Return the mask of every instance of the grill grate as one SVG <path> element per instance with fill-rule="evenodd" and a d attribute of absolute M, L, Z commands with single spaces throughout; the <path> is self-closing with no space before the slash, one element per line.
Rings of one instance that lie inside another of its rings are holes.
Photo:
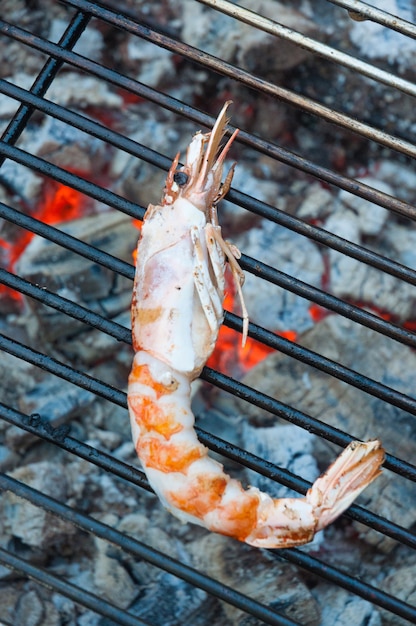
<path fill-rule="evenodd" d="M 414 144 L 264 80 L 226 62 L 176 40 L 158 29 L 112 7 L 83 0 L 62 0 L 74 14 L 58 45 L 0 19 L 1 36 L 46 54 L 48 59 L 29 92 L 1 78 L 0 92 L 22 103 L 3 134 L 0 145 L 1 165 L 9 159 L 73 188 L 130 216 L 141 219 L 145 209 L 115 193 L 15 146 L 35 111 L 42 112 L 163 170 L 170 168 L 171 159 L 114 131 L 89 118 L 43 98 L 64 63 L 199 124 L 211 127 L 212 117 L 172 97 L 140 83 L 73 51 L 92 18 L 146 40 L 204 68 L 245 86 L 283 101 L 397 152 L 406 158 L 416 156 Z M 136 558 L 142 559 L 182 579 L 265 623 L 287 625 L 297 623 L 261 602 L 225 585 L 201 572 L 174 559 L 2 473 L 0 477 L 0 489 L 11 492 L 97 536 L 111 542 Z M 416 271 L 371 250 L 337 236 L 233 188 L 229 194 L 229 200 L 255 214 L 408 283 L 416 285 Z M 241 261 L 244 270 L 410 347 L 416 347 L 416 334 L 378 316 L 243 254 Z M 66 426 L 55 428 L 38 416 L 29 416 L 1 402 L 0 415 L 4 420 L 142 489 L 150 490 L 144 474 L 134 467 L 71 436 Z M 250 336 L 279 351 L 331 375 L 387 403 L 416 415 L 415 399 L 250 322 Z M 245 146 L 329 184 L 371 201 L 407 219 L 415 219 L 416 211 L 410 204 L 356 180 L 351 179 L 242 130 L 238 139 Z M 221 11 L 297 44 L 407 94 L 416 95 L 416 84 L 342 53 L 334 54 L 332 49 L 225 1 L 203 0 L 211 11 Z M 375 604 L 412 623 L 416 623 L 415 607 L 299 549 L 285 549 L 271 554 Z M 204 380 L 324 439 L 345 447 L 354 437 L 208 367 L 201 374 Z M 147 624 L 125 610 L 19 557 L 11 550 L 0 548 L 0 562 L 119 624 Z M 0 283 L 127 344 L 131 342 L 130 333 L 125 327 L 95 312 L 0 268 Z M 126 408 L 126 393 L 5 335 L 0 335 L 0 349 L 122 407 Z M 0 202 L 0 216 L 5 220 L 48 239 L 129 279 L 133 279 L 134 266 Z M 198 437 L 213 451 L 301 493 L 305 493 L 310 483 L 287 471 L 199 428 Z M 353 505 L 346 515 L 412 549 L 416 548 L 416 537 L 413 532 L 358 505 Z M 332 2 L 410 37 L 416 37 L 414 25 L 360 2 Z M 385 467 L 404 479 L 416 481 L 416 466 L 391 454 L 387 454 Z M 242 320 L 227 311 L 225 325 L 242 332 Z"/>

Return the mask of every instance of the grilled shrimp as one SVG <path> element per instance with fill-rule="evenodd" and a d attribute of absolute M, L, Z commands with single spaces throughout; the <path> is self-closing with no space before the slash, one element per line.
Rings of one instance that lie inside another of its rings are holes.
<path fill-rule="evenodd" d="M 227 535 L 257 547 L 274 548 L 295 546 L 311 541 L 316 533 L 337 518 L 380 472 L 384 452 L 379 441 L 352 442 L 322 476 L 317 479 L 305 497 L 274 499 L 254 487 L 244 489 L 240 482 L 227 475 L 220 463 L 210 457 L 207 448 L 197 440 L 190 400 L 191 382 L 197 378 L 214 348 L 223 318 L 224 272 L 227 259 L 233 274 L 243 309 L 243 343 L 247 335 L 248 318 L 241 292 L 244 276 L 238 264 L 239 250 L 223 239 L 217 216 L 217 204 L 230 188 L 234 165 L 222 183 L 224 160 L 238 131 L 234 132 L 224 147 L 219 148 L 227 126 L 228 101 L 221 111 L 211 133 L 196 133 L 188 147 L 185 165 L 178 170 L 179 153 L 175 158 L 170 169 L 160 206 L 148 205 L 137 249 L 137 260 L 132 305 L 132 332 L 135 355 L 128 385 L 128 401 L 133 439 L 137 453 L 151 485 L 165 507 L 182 521 L 201 525 L 212 531 Z"/>

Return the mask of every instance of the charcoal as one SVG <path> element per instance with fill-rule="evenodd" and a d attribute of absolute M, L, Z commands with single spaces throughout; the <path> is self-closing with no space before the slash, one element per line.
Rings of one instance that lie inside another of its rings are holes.
<path fill-rule="evenodd" d="M 350 594 L 344 590 L 327 585 L 319 584 L 320 603 L 322 607 L 322 614 L 320 626 L 332 626 L 335 624 L 338 626 L 368 626 L 382 626 L 380 611 L 369 602 L 359 597 L 351 598 Z"/>
<path fill-rule="evenodd" d="M 4 497 L 3 506 L 7 516 L 11 536 L 21 539 L 23 543 L 34 548 L 46 550 L 54 546 L 65 545 L 75 533 L 75 529 L 73 525 L 55 516 L 43 509 L 34 505 L 28 501 L 17 497 L 12 492 L 7 492 Z M 55 462 L 45 462 L 34 463 L 17 469 L 9 473 L 12 477 L 25 483 L 43 493 L 59 500 L 64 500 L 67 496 L 67 482 L 66 473 L 61 465 Z"/>
<path fill-rule="evenodd" d="M 21 276 L 32 282 L 39 284 L 71 301 L 81 304 L 99 313 L 106 311 L 108 315 L 115 315 L 125 310 L 131 298 L 131 282 L 128 278 L 115 277 L 114 273 L 104 267 L 40 237 L 34 237 L 19 259 L 17 268 Z M 98 223 L 96 217 L 84 217 L 61 226 L 62 230 L 76 237 L 126 261 L 130 261 L 139 234 L 131 225 L 131 220 L 114 211 L 101 214 Z M 70 344 L 73 336 L 85 330 L 85 324 L 59 312 L 35 300 L 29 302 L 32 311 L 38 321 L 37 336 L 42 335 L 44 342 L 53 343 L 59 340 L 59 349 L 65 351 L 65 338 Z M 96 360 L 103 357 L 96 352 Z M 71 355 L 71 345 L 67 347 Z M 89 350 L 94 350 L 93 343 Z M 91 362 L 94 357 L 88 357 Z"/>
<path fill-rule="evenodd" d="M 414 606 L 416 602 L 416 564 L 401 566 L 387 576 L 383 582 L 383 589 L 389 593 L 411 605 Z M 408 621 L 396 615 L 392 615 L 386 611 L 381 611 L 383 626 L 406 626 Z"/>
<path fill-rule="evenodd" d="M 254 228 L 242 236 L 233 239 L 234 243 L 246 254 L 274 267 L 278 266 L 279 270 L 292 276 L 301 276 L 304 281 L 316 286 L 320 286 L 324 267 L 322 256 L 314 243 L 278 225 L 262 220 L 260 227 Z M 266 281 L 260 280 L 251 273 L 247 273 L 244 288 L 244 295 L 246 302 L 253 303 L 249 308 L 250 320 L 275 331 L 297 330 L 297 332 L 303 332 L 314 325 L 309 312 L 309 304 L 305 299 Z"/>
<path fill-rule="evenodd" d="M 94 397 L 91 393 L 68 382 L 53 378 L 46 377 L 43 381 L 39 382 L 20 399 L 20 409 L 27 415 L 32 415 L 34 420 L 38 419 L 43 422 L 43 427 L 50 427 L 55 429 L 70 421 L 73 416 L 87 408 L 93 402 Z M 31 445 L 40 440 L 36 436 L 16 426 L 11 426 L 6 432 L 6 442 L 11 450 L 22 453 Z M 55 437 L 59 434 L 55 431 Z"/>
<path fill-rule="evenodd" d="M 204 591 L 198 589 L 184 581 L 167 573 L 161 573 L 156 582 L 149 584 L 141 598 L 131 606 L 131 612 L 145 621 L 147 621 L 155 626 L 175 626 L 186 623 L 188 614 L 196 614 L 201 607 L 206 595 Z"/>
<path fill-rule="evenodd" d="M 105 541 L 96 537 L 95 542 L 97 550 L 94 563 L 94 585 L 100 596 L 115 605 L 121 608 L 128 608 L 139 593 L 139 588 L 137 587 L 126 569 L 120 561 L 113 557 L 111 550 L 111 546 Z M 109 523 L 114 516 L 110 515 L 102 521 Z"/>
<path fill-rule="evenodd" d="M 313 453 L 313 442 L 315 437 L 304 430 L 292 425 L 285 425 L 281 424 L 268 427 L 256 427 L 246 422 L 242 428 L 244 448 L 252 453 L 292 472 L 312 482 L 320 474 Z M 254 486 L 274 497 L 292 497 L 299 494 L 254 471 L 247 471 L 249 483 Z"/>
<path fill-rule="evenodd" d="M 288 563 L 270 559 L 267 553 L 215 534 L 209 534 L 190 545 L 190 550 L 193 557 L 194 564 L 203 569 L 207 574 L 226 585 L 230 586 L 266 605 L 270 606 L 277 611 L 299 623 L 309 626 L 319 626 L 319 610 L 312 596 L 300 577 L 295 567 Z M 260 626 L 263 622 L 250 618 L 240 610 L 224 603 L 223 609 L 231 624 L 238 626 Z"/>

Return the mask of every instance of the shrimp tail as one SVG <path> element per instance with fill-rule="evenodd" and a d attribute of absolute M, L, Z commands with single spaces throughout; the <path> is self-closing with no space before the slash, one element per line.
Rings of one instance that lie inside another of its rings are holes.
<path fill-rule="evenodd" d="M 317 532 L 323 529 L 334 521 L 350 506 L 353 501 L 381 472 L 380 467 L 384 459 L 384 451 L 379 440 L 374 440 L 364 443 L 353 440 L 325 472 L 314 483 L 304 498 L 288 498 L 271 500 L 263 496 L 264 503 L 260 508 L 257 525 L 246 539 L 247 543 L 256 547 L 271 548 L 292 547 L 304 544 L 312 540 Z"/>
<path fill-rule="evenodd" d="M 373 440 L 365 443 L 353 440 L 349 445 L 322 476 L 318 478 L 308 492 L 306 498 L 313 506 L 318 520 L 317 531 L 331 523 L 352 504 L 355 499 L 381 472 L 380 467 L 384 459 L 384 453 L 379 440 Z"/>
<path fill-rule="evenodd" d="M 129 405 L 133 438 L 137 452 L 152 487 L 165 507 L 183 522 L 191 522 L 203 526 L 209 530 L 233 537 L 256 547 L 269 548 L 293 547 L 311 541 L 316 533 L 335 520 L 378 475 L 384 458 L 384 452 L 379 441 L 352 442 L 322 476 L 317 479 L 305 497 L 274 499 L 253 486 L 245 490 L 241 483 L 225 473 L 222 465 L 208 455 L 208 449 L 198 441 L 194 427 L 194 418 L 190 405 L 190 384 L 188 378 L 147 353 L 140 350 L 136 354 L 129 382 Z"/>

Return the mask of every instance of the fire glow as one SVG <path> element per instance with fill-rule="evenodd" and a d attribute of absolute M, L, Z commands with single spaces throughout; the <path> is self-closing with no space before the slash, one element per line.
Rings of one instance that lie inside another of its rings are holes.
<path fill-rule="evenodd" d="M 133 226 L 137 228 L 140 233 L 141 230 L 141 226 L 142 228 L 143 221 L 138 219 L 133 219 L 132 222 Z M 137 245 L 136 247 L 132 253 L 133 263 L 134 261 L 134 266 L 136 266 L 137 260 Z"/>
<path fill-rule="evenodd" d="M 37 208 L 33 213 L 33 217 L 47 224 L 54 224 L 66 222 L 76 219 L 85 215 L 89 207 L 90 203 L 84 194 L 72 188 L 52 180 L 45 180 L 43 190 Z M 0 239 L 0 252 L 1 264 L 7 271 L 14 272 L 16 263 L 34 236 L 34 233 L 27 231 L 21 231 L 17 240 L 12 242 L 4 239 Z M 14 290 L 4 285 L 0 285 L 0 297 L 6 296 L 17 302 L 22 302 L 22 295 Z M 80 175 L 79 172 L 72 170 L 74 174 Z"/>
<path fill-rule="evenodd" d="M 218 339 L 214 351 L 208 360 L 207 366 L 233 376 L 239 376 L 243 375 L 273 352 L 274 349 L 250 337 L 247 338 L 246 345 L 242 348 L 241 341 L 241 334 L 223 324 L 220 329 Z M 224 308 L 229 311 L 236 312 L 237 305 L 234 285 L 227 271 L 226 275 L 227 287 L 227 291 L 224 303 Z M 291 341 L 295 341 L 297 337 L 296 331 L 289 330 L 277 333 Z"/>
<path fill-rule="evenodd" d="M 85 215 L 87 204 L 87 199 L 81 192 L 57 182 L 53 181 L 49 181 L 44 193 L 44 198 L 39 211 L 36 217 L 47 224 L 53 224 L 70 221 L 76 219 Z"/>

